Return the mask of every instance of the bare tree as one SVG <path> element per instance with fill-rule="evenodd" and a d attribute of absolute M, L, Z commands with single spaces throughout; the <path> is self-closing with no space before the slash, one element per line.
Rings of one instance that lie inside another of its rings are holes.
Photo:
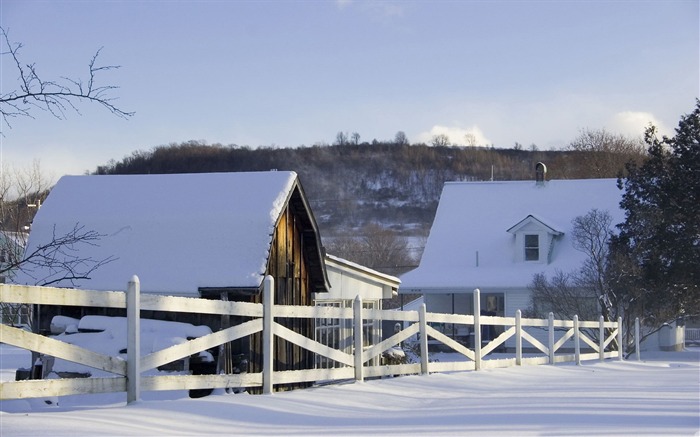
<path fill-rule="evenodd" d="M 445 147 L 450 145 L 450 142 L 449 137 L 445 134 L 437 134 L 439 135 L 434 135 L 431 140 L 431 145 L 435 147 Z"/>
<path fill-rule="evenodd" d="M 395 144 L 401 146 L 405 146 L 409 145 L 409 141 L 407 136 L 406 136 L 405 132 L 401 131 L 398 131 L 395 136 L 394 141 Z"/>
<path fill-rule="evenodd" d="M 51 183 L 42 176 L 38 161 L 35 161 L 32 167 L 26 170 L 0 168 L 0 277 L 1 281 L 12 280 L 17 271 L 21 270 L 38 285 L 48 285 L 63 281 L 71 282 L 88 278 L 95 270 L 112 261 L 112 256 L 98 261 L 81 255 L 80 247 L 86 245 L 96 245 L 103 236 L 76 223 L 73 229 L 61 235 L 56 235 L 55 228 L 51 240 L 32 245 L 29 251 L 25 251 L 30 224 L 49 191 Z M 119 87 L 111 85 L 101 85 L 96 81 L 99 74 L 119 68 L 115 65 L 98 65 L 99 49 L 89 61 L 87 79 L 71 78 L 47 79 L 40 75 L 35 63 L 25 63 L 20 59 L 21 43 L 12 42 L 6 30 L 0 27 L 0 56 L 9 61 L 5 65 L 16 68 L 18 88 L 0 92 L 0 126 L 11 127 L 10 119 L 21 117 L 33 118 L 35 110 L 44 111 L 59 119 L 64 119 L 68 109 L 80 114 L 77 104 L 84 102 L 97 103 L 118 117 L 129 118 L 134 112 L 127 112 L 115 105 L 115 98 L 110 93 Z M 23 321 L 31 326 L 31 313 L 28 306 L 0 303 L 3 323 L 17 323 L 20 313 L 29 319 Z M 48 272 L 38 277 L 33 274 L 41 268 Z"/>
<path fill-rule="evenodd" d="M 27 232 L 35 214 L 46 197 L 53 182 L 43 175 L 39 160 L 34 160 L 31 166 L 26 168 L 10 167 L 4 164 L 0 172 L 0 230 L 12 232 Z"/>
<path fill-rule="evenodd" d="M 64 234 L 57 235 L 54 228 L 52 238 L 33 247 L 29 250 L 25 250 L 28 234 L 2 231 L 0 237 L 2 243 L 0 263 L 0 278 L 12 280 L 17 271 L 21 270 L 27 277 L 31 278 L 34 285 L 48 286 L 61 282 L 68 282 L 74 286 L 76 281 L 82 279 L 89 279 L 93 272 L 117 258 L 111 256 L 100 260 L 81 255 L 81 249 L 86 246 L 98 246 L 100 239 L 105 236 L 95 231 L 88 230 L 77 222 L 72 229 Z M 2 302 L 0 308 L 2 315 L 2 323 L 16 324 L 20 323 L 32 327 L 32 312 L 27 304 L 13 304 Z M 19 315 L 25 315 L 22 320 Z M 40 276 L 35 273 L 42 272 Z"/>
<path fill-rule="evenodd" d="M 416 262 L 411 255 L 407 239 L 398 235 L 390 229 L 386 229 L 375 223 L 366 226 L 355 234 L 338 237 L 334 238 L 330 243 L 326 245 L 328 252 L 377 270 L 390 274 L 397 274 L 405 271 L 410 267 L 415 266 Z"/>
<path fill-rule="evenodd" d="M 576 272 L 564 272 L 558 269 L 549 279 L 544 273 L 535 274 L 529 287 L 531 291 L 531 300 L 530 307 L 527 312 L 530 317 L 544 318 L 550 311 L 558 318 L 572 319 L 574 315 L 578 315 L 582 320 L 594 320 L 598 318 L 600 313 L 598 309 L 597 298 L 586 289 L 579 287 L 580 279 Z"/>
<path fill-rule="evenodd" d="M 348 134 L 345 132 L 339 131 L 336 136 L 336 140 L 334 144 L 336 145 L 343 146 L 348 144 Z"/>
<path fill-rule="evenodd" d="M 33 279 L 35 284 L 46 286 L 66 281 L 75 287 L 75 281 L 83 279 L 90 279 L 90 275 L 100 267 L 117 259 L 112 256 L 99 260 L 81 255 L 80 246 L 97 246 L 104 235 L 92 230 L 88 230 L 77 222 L 72 229 L 64 234 L 58 235 L 54 226 L 51 239 L 44 243 L 40 243 L 26 251 L 18 258 L 9 263 L 0 270 L 0 274 L 15 269 L 21 269 L 25 275 Z M 37 275 L 38 270 L 41 274 Z"/>
<path fill-rule="evenodd" d="M 465 145 L 468 147 L 476 147 L 478 144 L 478 142 L 475 134 L 471 132 L 464 134 Z"/>
<path fill-rule="evenodd" d="M 81 255 L 81 248 L 98 244 L 103 235 L 88 229 L 77 223 L 69 231 L 59 235 L 54 231 L 48 241 L 34 242 L 30 251 L 26 251 L 31 223 L 49 192 L 51 182 L 42 175 L 39 161 L 35 161 L 31 167 L 26 169 L 10 168 L 3 168 L 0 174 L 0 282 L 12 282 L 17 272 L 21 270 L 31 281 L 32 285 L 49 285 L 64 281 L 71 283 L 80 279 L 88 279 L 95 270 L 115 259 L 113 258 L 95 259 Z M 31 325 L 31 312 L 28 305 L 18 305 L 0 302 L 0 311 L 3 323 Z M 34 274 L 39 271 L 45 272 L 40 276 Z"/>
<path fill-rule="evenodd" d="M 609 212 L 593 209 L 586 214 L 574 218 L 572 234 L 573 247 L 587 256 L 579 270 L 568 272 L 556 271 L 550 279 L 541 273 L 535 275 L 530 286 L 531 294 L 531 313 L 540 317 L 549 311 L 554 312 L 556 316 L 571 319 L 576 315 L 585 320 L 595 320 L 602 314 L 606 320 L 613 320 L 617 315 L 614 296 L 608 285 L 608 268 L 609 240 L 612 234 L 612 218 Z M 593 338 L 597 338 L 597 333 L 593 329 L 590 333 Z"/>
<path fill-rule="evenodd" d="M 609 242 L 612 235 L 612 218 L 608 211 L 601 211 L 597 209 L 593 209 L 584 215 L 576 217 L 573 221 L 572 239 L 574 248 L 587 255 L 579 273 L 578 286 L 589 290 L 589 294 L 596 296 L 599 301 L 602 314 L 607 320 L 615 316 L 611 297 L 612 292 L 607 283 L 607 273 L 609 250 Z"/>
<path fill-rule="evenodd" d="M 88 64 L 88 74 L 86 79 L 74 79 L 63 77 L 56 79 L 45 79 L 40 75 L 35 63 L 23 63 L 20 58 L 21 43 L 12 42 L 6 30 L 0 27 L 3 48 L 0 55 L 10 58 L 10 64 L 17 68 L 19 88 L 7 92 L 3 92 L 0 96 L 0 111 L 4 124 L 10 128 L 10 119 L 17 117 L 33 117 L 34 110 L 43 110 L 60 119 L 65 119 L 67 109 L 71 109 L 80 114 L 77 106 L 78 102 L 85 101 L 97 103 L 119 117 L 128 118 L 135 113 L 122 110 L 115 103 L 116 97 L 112 97 L 109 93 L 119 87 L 112 85 L 99 85 L 96 79 L 100 73 L 120 68 L 116 65 L 99 65 L 97 61 L 102 48 L 98 49 Z"/>
<path fill-rule="evenodd" d="M 579 177 L 584 174 L 588 177 L 606 178 L 619 176 L 624 172 L 626 163 L 631 162 L 641 163 L 645 156 L 645 146 L 641 136 L 637 139 L 611 133 L 603 129 L 597 130 L 585 129 L 569 144 L 568 149 L 575 152 L 580 152 L 578 159 L 581 167 L 577 173 L 570 177 Z"/>
<path fill-rule="evenodd" d="M 351 139 L 353 144 L 356 145 L 358 145 L 360 141 L 360 134 L 357 132 L 353 132 L 351 135 Z"/>

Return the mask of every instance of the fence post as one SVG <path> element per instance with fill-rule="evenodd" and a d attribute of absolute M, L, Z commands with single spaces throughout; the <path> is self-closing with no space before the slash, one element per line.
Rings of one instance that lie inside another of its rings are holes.
<path fill-rule="evenodd" d="M 578 315 L 574 315 L 573 318 L 574 339 L 575 357 L 575 361 L 576 365 L 581 365 L 580 352 L 580 341 L 579 322 Z"/>
<path fill-rule="evenodd" d="M 428 365 L 429 359 L 427 325 L 426 305 L 424 302 L 419 308 L 419 318 L 420 340 L 421 364 L 421 374 L 426 375 L 428 374 Z"/>
<path fill-rule="evenodd" d="M 363 335 L 362 304 L 362 299 L 358 294 L 353 303 L 353 323 L 354 345 L 354 357 L 355 377 L 356 381 L 364 381 L 363 370 L 363 350 L 364 346 Z"/>
<path fill-rule="evenodd" d="M 128 283 L 126 300 L 127 312 L 127 402 L 129 404 L 140 400 L 140 280 L 135 274 Z"/>
<path fill-rule="evenodd" d="M 641 361 L 640 339 L 640 322 L 638 317 L 636 318 L 635 319 L 635 352 L 637 361 Z"/>
<path fill-rule="evenodd" d="M 522 336 L 521 313 L 521 309 L 517 309 L 515 316 L 515 325 L 516 331 L 515 329 L 516 343 L 516 365 L 522 365 Z"/>
<path fill-rule="evenodd" d="M 274 320 L 273 315 L 274 293 L 274 279 L 271 275 L 267 275 L 264 279 L 263 284 L 263 330 L 262 334 L 263 384 L 263 394 L 272 394 L 273 390 L 274 356 L 273 338 L 274 340 L 273 327 Z"/>
<path fill-rule="evenodd" d="M 548 318 L 548 338 L 549 360 L 549 364 L 554 364 L 554 352 L 555 354 L 554 347 L 554 316 L 553 312 L 550 312 Z"/>
<path fill-rule="evenodd" d="M 618 347 L 618 358 L 621 362 L 623 359 L 623 334 L 622 329 L 623 328 L 622 321 L 622 317 L 618 317 L 618 333 L 617 337 Z"/>
<path fill-rule="evenodd" d="M 605 350 L 605 330 L 604 323 L 605 323 L 603 315 L 600 315 L 599 320 L 599 359 L 600 361 L 604 361 L 605 357 L 605 353 L 604 348 Z"/>
<path fill-rule="evenodd" d="M 474 290 L 473 294 L 474 304 L 473 302 L 474 312 L 474 343 L 475 365 L 475 370 L 481 370 L 481 336 L 482 338 L 480 319 L 480 291 L 478 288 Z"/>

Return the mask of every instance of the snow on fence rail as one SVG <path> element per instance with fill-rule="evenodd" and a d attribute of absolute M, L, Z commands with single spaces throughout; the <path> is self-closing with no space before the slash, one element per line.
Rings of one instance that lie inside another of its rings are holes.
<path fill-rule="evenodd" d="M 545 364 L 617 357 L 622 360 L 622 350 L 610 350 L 615 338 L 618 345 L 622 344 L 621 321 L 611 322 L 604 321 L 554 320 L 552 313 L 547 319 L 522 318 L 519 310 L 515 317 L 480 316 L 479 289 L 474 292 L 474 315 L 426 313 L 425 304 L 417 311 L 363 309 L 360 297 L 356 298 L 353 308 L 286 306 L 272 304 L 273 278 L 268 276 L 264 279 L 263 304 L 210 300 L 145 294 L 141 295 L 139 280 L 135 277 L 129 282 L 127 292 L 109 292 L 0 284 L 0 298 L 2 302 L 26 304 L 127 308 L 127 360 L 104 355 L 83 348 L 5 325 L 0 325 L 0 339 L 4 343 L 109 372 L 114 377 L 35 380 L 0 383 L 0 399 L 8 399 L 126 391 L 128 403 L 140 399 L 140 391 L 260 387 L 264 393 L 272 393 L 275 384 L 355 379 L 360 381 L 367 377 L 467 370 L 530 364 Z M 139 310 L 149 310 L 239 316 L 246 316 L 252 320 L 140 357 Z M 144 376 L 143 372 L 258 332 L 262 332 L 263 354 L 262 373 Z M 354 345 L 363 345 L 363 320 L 393 320 L 405 326 L 389 338 L 369 347 L 355 347 L 351 353 L 333 348 L 299 334 L 275 322 L 277 317 L 318 319 L 327 318 L 350 319 L 353 323 Z M 273 340 L 276 336 L 342 364 L 343 367 L 273 372 L 274 353 Z M 385 365 L 371 365 L 371 360 L 417 334 L 419 338 L 420 363 Z M 474 342 L 472 349 L 430 326 L 441 323 L 467 325 L 473 328 Z M 432 338 L 465 357 L 465 361 L 447 362 L 429 362 L 428 338 Z M 486 356 L 511 338 L 515 339 L 515 358 L 484 361 Z M 494 339 L 482 339 L 482 327 L 502 326 L 504 331 Z M 532 329 L 547 330 L 548 344 L 544 344 L 531 333 Z M 523 342 L 544 355 L 531 357 L 523 357 Z M 557 353 L 568 340 L 574 340 L 574 353 Z M 581 353 L 580 342 L 585 343 L 593 353 Z M 599 332 L 597 341 L 587 335 L 592 330 Z"/>

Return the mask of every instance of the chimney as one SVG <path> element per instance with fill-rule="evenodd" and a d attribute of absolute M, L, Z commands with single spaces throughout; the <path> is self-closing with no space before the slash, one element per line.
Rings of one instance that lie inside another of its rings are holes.
<path fill-rule="evenodd" d="M 536 186 L 543 187 L 545 184 L 547 169 L 545 164 L 541 162 L 538 162 L 535 167 L 536 179 Z"/>

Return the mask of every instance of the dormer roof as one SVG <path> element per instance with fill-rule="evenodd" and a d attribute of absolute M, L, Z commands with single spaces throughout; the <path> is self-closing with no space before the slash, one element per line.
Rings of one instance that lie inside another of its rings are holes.
<path fill-rule="evenodd" d="M 549 233 L 555 236 L 560 236 L 564 235 L 564 233 L 547 224 L 545 221 L 539 218 L 532 214 L 528 214 L 526 217 L 508 229 L 506 231 L 512 234 L 515 234 L 526 228 L 534 226 L 535 227 L 539 227 L 546 230 Z"/>

